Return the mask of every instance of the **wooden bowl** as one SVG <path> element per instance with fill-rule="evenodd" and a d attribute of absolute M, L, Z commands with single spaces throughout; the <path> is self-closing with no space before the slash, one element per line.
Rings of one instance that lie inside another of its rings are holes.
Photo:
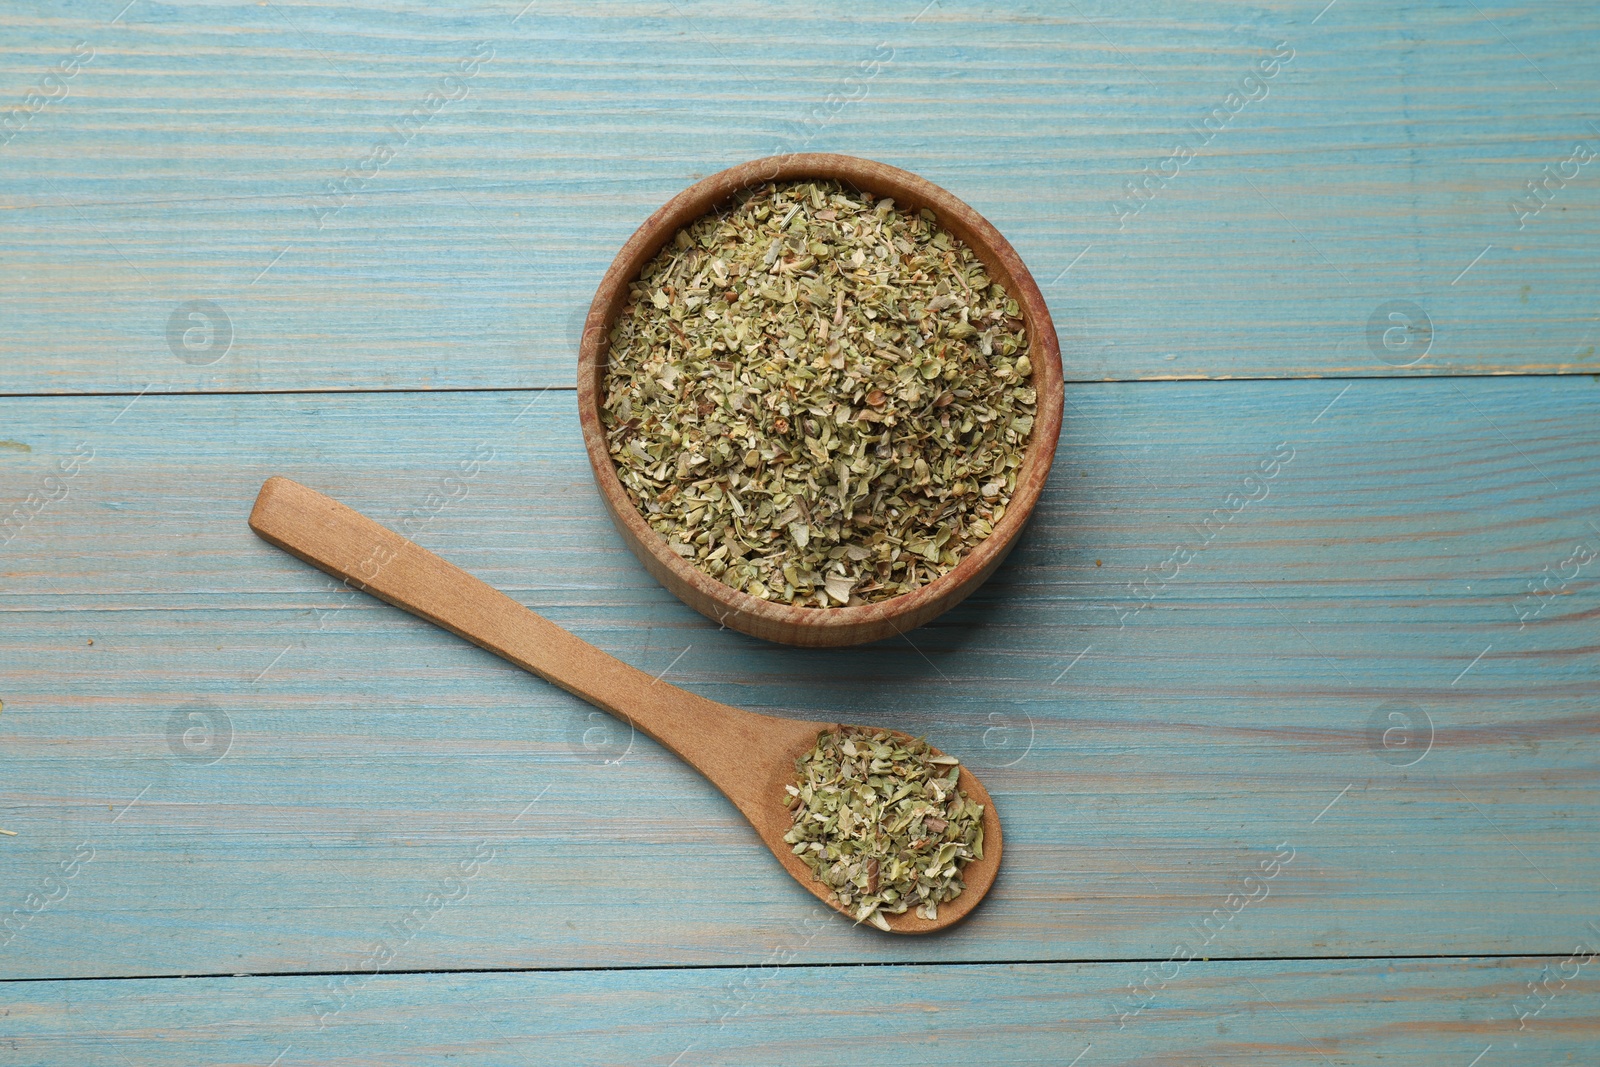
<path fill-rule="evenodd" d="M 579 354 L 577 397 L 584 440 L 599 489 L 621 537 L 652 574 L 684 602 L 718 623 L 767 640 L 805 647 L 833 647 L 860 644 L 899 634 L 928 622 L 969 596 L 1003 561 L 1028 520 L 1048 478 L 1060 430 L 1063 400 L 1063 374 L 1055 329 L 1040 290 L 1012 246 L 979 213 L 947 191 L 909 172 L 863 158 L 830 154 L 795 154 L 754 160 L 707 177 L 677 195 L 645 221 L 620 250 L 600 284 L 587 316 Z M 763 600 L 727 586 L 676 554 L 640 514 L 616 474 L 600 413 L 611 330 L 643 268 L 679 230 L 746 190 L 769 182 L 828 178 L 859 190 L 893 198 L 898 208 L 932 210 L 942 226 L 966 243 L 1020 306 L 1029 336 L 1032 379 L 1037 395 L 1034 426 L 1006 513 L 991 535 L 969 551 L 950 572 L 911 592 L 871 604 L 828 608 L 802 607 Z"/>

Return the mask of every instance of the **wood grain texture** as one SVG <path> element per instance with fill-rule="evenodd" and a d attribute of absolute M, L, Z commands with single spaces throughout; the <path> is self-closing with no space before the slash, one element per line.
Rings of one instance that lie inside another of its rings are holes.
<path fill-rule="evenodd" d="M 1593 54 L 1600 12 L 1589 0 L 1548 0 L 1540 4 L 1233 2 L 1198 7 L 1175 0 L 984 5 L 914 0 L 871 11 L 840 1 L 781 11 L 716 0 L 666 4 L 338 5 L 313 0 L 256 4 L 8 5 L 0 20 L 0 80 L 9 108 L 36 106 L 0 146 L 0 245 L 9 289 L 0 337 L 5 393 L 457 388 L 570 386 L 583 314 L 606 265 L 634 227 L 675 193 L 709 172 L 778 151 L 839 151 L 885 160 L 948 188 L 997 224 L 1045 286 L 1073 380 L 1592 371 L 1599 365 L 1592 281 L 1600 264 L 1600 163 L 1570 164 L 1575 143 L 1600 148 Z M 1432 343 L 1391 351 L 1369 345 L 1368 320 L 1397 298 L 1424 309 Z M 92 55 L 70 78 L 33 91 L 80 47 Z M 1114 208 L 1132 181 L 1142 187 L 1137 214 Z M 1263 79 L 1256 64 L 1293 52 Z M 1220 106 L 1213 134 L 1193 130 Z M 1170 163 L 1181 141 L 1195 157 Z"/>
<path fill-rule="evenodd" d="M 782 1067 L 832 1063 L 952 1067 L 977 1062 L 1003 1067 L 1246 1063 L 1288 1066 L 1378 1064 L 1410 1067 L 1502 1062 L 1537 1067 L 1589 1063 L 1600 1034 L 1600 994 L 1589 964 L 1519 1030 L 1517 1008 L 1527 985 L 1563 969 L 1564 959 L 1516 958 L 1492 961 L 1192 962 L 1154 995 L 1145 1011 L 1124 1020 L 1117 1005 L 1141 970 L 1137 964 L 860 968 L 752 968 L 690 971 L 304 977 L 30 983 L 9 987 L 0 1020 L 0 1063 L 8 1067 L 135 1067 L 189 1063 L 292 1067 L 310 1064 L 624 1065 L 680 1063 Z"/>
<path fill-rule="evenodd" d="M 615 659 L 443 559 L 333 499 L 277 475 L 264 484 L 250 516 L 250 528 L 268 542 L 329 573 L 346 586 L 412 613 L 559 687 L 620 720 L 617 725 L 642 732 L 702 774 L 742 813 L 782 866 L 812 895 L 858 923 L 868 916 L 848 907 L 800 861 L 786 836 L 794 824 L 783 790 L 796 782 L 796 762 L 811 751 L 822 731 L 837 731 L 841 724 L 754 713 L 690 693 Z M 985 849 L 962 868 L 964 890 L 933 919 L 884 911 L 871 920 L 887 932 L 917 934 L 935 932 L 959 922 L 979 904 L 994 882 L 1002 855 L 1002 829 L 991 797 L 967 767 L 958 771 L 962 794 L 981 806 Z"/>
<path fill-rule="evenodd" d="M 569 393 L 263 397 L 36 398 L 0 402 L 8 505 L 55 476 L 65 488 L 15 527 L 0 554 L 2 825 L 0 903 L 25 919 L 0 951 L 0 975 L 50 977 L 351 969 L 393 923 L 413 923 L 392 969 L 759 963 L 783 949 L 785 962 L 1166 959 L 1176 937 L 1208 938 L 1206 956 L 1566 952 L 1592 919 L 1596 856 L 1595 568 L 1574 547 L 1600 543 L 1600 468 L 1592 461 L 1600 385 L 1575 378 L 1115 385 L 1073 387 L 1055 470 L 1030 531 L 990 584 L 937 624 L 865 649 L 821 651 L 775 647 L 710 625 L 646 576 L 609 527 L 588 470 Z M 794 933 L 805 894 L 765 859 L 732 807 L 659 748 L 589 717 L 592 709 L 421 622 L 357 596 L 256 540 L 243 523 L 262 478 L 277 471 L 320 485 L 628 663 L 709 698 L 774 714 L 870 721 L 925 735 L 980 774 L 1006 816 L 1007 870 L 968 924 L 935 940 L 863 939 L 842 920 Z M 35 893 L 83 844 L 93 852 L 53 902 Z M 465 866 L 474 870 L 463 897 L 439 888 Z M 68 477 L 54 472 L 83 446 L 93 451 Z"/>

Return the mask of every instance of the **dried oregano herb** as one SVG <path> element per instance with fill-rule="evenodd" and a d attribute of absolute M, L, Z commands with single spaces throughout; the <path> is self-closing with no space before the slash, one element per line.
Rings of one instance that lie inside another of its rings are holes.
<path fill-rule="evenodd" d="M 1033 423 L 1035 399 L 1028 343 L 1018 304 L 988 274 L 972 251 L 937 224 L 930 210 L 914 214 L 832 182 L 770 184 L 744 193 L 724 215 L 707 215 L 684 229 L 642 271 L 612 332 L 602 416 L 620 479 L 645 518 L 683 558 L 736 589 L 764 599 L 820 607 L 878 601 L 915 589 L 951 569 L 1004 516 Z"/>
<path fill-rule="evenodd" d="M 842 905 L 862 920 L 889 929 L 882 913 L 899 914 L 914 906 L 920 917 L 936 920 L 938 905 L 957 897 L 964 889 L 961 866 L 983 855 L 982 807 L 957 788 L 959 765 L 955 758 L 935 755 L 923 739 L 909 740 L 888 731 L 848 727 L 821 733 L 813 750 L 796 761 L 798 784 L 786 786 L 785 804 L 793 810 L 794 826 L 784 837 L 817 878 L 831 887 Z"/>

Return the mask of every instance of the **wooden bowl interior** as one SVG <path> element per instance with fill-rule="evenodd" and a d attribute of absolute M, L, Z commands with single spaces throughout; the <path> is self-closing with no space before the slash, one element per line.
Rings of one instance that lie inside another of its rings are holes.
<path fill-rule="evenodd" d="M 951 194 L 910 172 L 852 156 L 805 154 L 752 161 L 711 176 L 680 193 L 649 218 L 625 244 L 601 282 L 587 318 L 580 350 L 578 393 L 580 419 L 596 480 L 619 531 L 650 572 L 690 605 L 720 623 L 769 640 L 814 647 L 849 645 L 880 639 L 915 628 L 960 602 L 999 566 L 1031 514 L 1049 474 L 1061 426 L 1063 374 L 1054 326 L 1037 285 L 1009 243 L 982 216 Z M 972 249 L 990 274 L 1018 303 L 1028 332 L 1036 400 L 1034 424 L 1006 513 L 989 537 L 970 550 L 948 573 L 909 593 L 874 603 L 830 608 L 800 607 L 760 599 L 731 588 L 677 555 L 641 515 L 616 474 L 600 416 L 610 332 L 643 268 L 681 229 L 747 190 L 767 183 L 807 179 L 834 180 L 860 191 L 893 198 L 898 207 L 932 210 L 940 224 Z"/>

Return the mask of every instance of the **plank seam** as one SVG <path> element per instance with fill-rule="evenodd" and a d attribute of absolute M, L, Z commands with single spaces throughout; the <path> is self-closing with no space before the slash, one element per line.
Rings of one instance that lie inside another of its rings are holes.
<path fill-rule="evenodd" d="M 180 973 L 112 976 L 63 976 L 20 978 L 0 978 L 0 984 L 63 982 L 132 981 L 256 978 L 301 978 L 332 977 L 373 973 L 374 977 L 486 974 L 544 974 L 675 971 L 741 971 L 756 967 L 776 967 L 785 970 L 916 967 L 971 967 L 1081 965 L 1085 966 L 1167 962 L 1165 957 L 1110 957 L 1077 959 L 1067 958 L 970 960 L 853 961 L 774 964 L 770 963 L 726 964 L 663 964 L 579 967 L 497 967 L 433 969 L 399 969 L 374 972 L 344 970 L 321 971 Z M 1297 962 L 1328 963 L 1398 962 L 1448 960 L 1463 964 L 1511 960 L 1565 959 L 1570 952 L 1543 952 L 1323 956 L 1213 957 L 1191 961 L 1195 963 L 1274 963 Z"/>

